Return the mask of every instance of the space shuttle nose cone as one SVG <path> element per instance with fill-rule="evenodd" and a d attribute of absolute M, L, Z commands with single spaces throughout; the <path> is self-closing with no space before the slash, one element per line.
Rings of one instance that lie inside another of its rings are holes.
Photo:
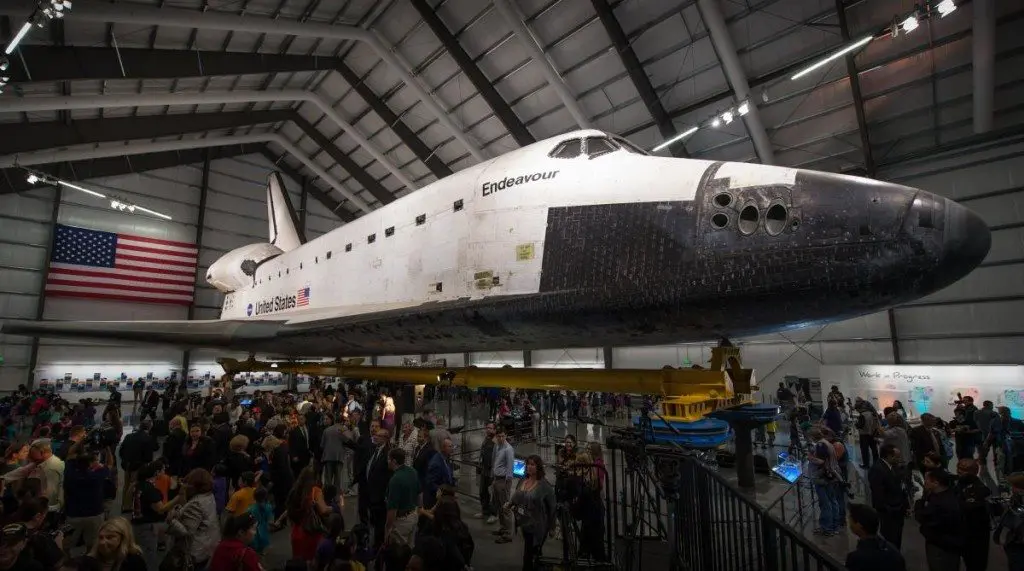
<path fill-rule="evenodd" d="M 991 235 L 988 226 L 981 217 L 969 209 L 951 201 L 947 200 L 948 213 L 944 244 L 942 265 L 950 274 L 961 277 L 969 273 L 981 263 L 988 254 L 991 244 Z"/>

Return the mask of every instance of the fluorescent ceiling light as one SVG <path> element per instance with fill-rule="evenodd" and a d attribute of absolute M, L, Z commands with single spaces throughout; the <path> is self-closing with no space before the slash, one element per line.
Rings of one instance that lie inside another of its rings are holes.
<path fill-rule="evenodd" d="M 61 185 L 66 187 L 80 191 L 100 198 L 107 199 L 106 195 L 100 193 L 80 186 L 66 181 L 60 180 L 55 181 Z"/>
<path fill-rule="evenodd" d="M 875 36 L 867 36 L 851 44 L 798 72 L 791 77 L 791 80 L 796 80 L 836 59 L 856 50 L 872 41 Z"/>
<path fill-rule="evenodd" d="M 17 47 L 20 42 L 30 30 L 32 25 L 31 22 L 25 22 L 18 32 L 5 49 L 5 54 L 10 55 Z"/>
<path fill-rule="evenodd" d="M 700 127 L 692 127 L 686 131 L 660 144 L 651 150 L 654 152 L 657 152 L 671 145 L 676 142 L 681 140 L 691 135 L 697 131 Z"/>
<path fill-rule="evenodd" d="M 137 210 L 159 217 L 166 220 L 172 220 L 172 217 L 149 209 L 136 205 L 134 208 Z"/>

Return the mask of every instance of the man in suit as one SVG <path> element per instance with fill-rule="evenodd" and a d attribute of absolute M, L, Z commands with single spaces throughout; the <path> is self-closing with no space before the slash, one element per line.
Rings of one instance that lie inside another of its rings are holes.
<path fill-rule="evenodd" d="M 868 474 L 872 506 L 877 513 L 880 535 L 898 549 L 902 546 L 902 534 L 906 512 L 909 507 L 908 497 L 903 487 L 904 478 L 901 471 L 902 460 L 900 454 L 900 450 L 890 443 L 882 446 L 880 452 L 881 460 L 871 467 Z"/>
<path fill-rule="evenodd" d="M 423 489 L 423 507 L 430 510 L 437 502 L 437 491 L 443 485 L 455 485 L 451 461 L 451 457 L 454 450 L 453 444 L 450 438 L 442 440 L 440 452 L 432 456 L 427 469 L 426 485 Z"/>
<path fill-rule="evenodd" d="M 309 464 L 311 456 L 310 449 L 309 431 L 305 423 L 302 419 L 296 416 L 289 417 L 289 432 L 288 439 L 290 458 L 293 473 L 297 475 Z"/>
<path fill-rule="evenodd" d="M 360 486 L 360 493 L 361 499 L 365 488 L 366 501 L 369 508 L 369 518 L 371 527 L 373 531 L 373 548 L 378 552 L 384 541 L 384 534 L 387 518 L 386 498 L 388 485 L 391 477 L 391 471 L 388 460 L 390 448 L 390 431 L 378 427 L 374 437 L 374 448 L 366 468 L 366 486 Z"/>
<path fill-rule="evenodd" d="M 848 507 L 849 530 L 859 539 L 856 548 L 847 555 L 845 566 L 850 571 L 906 571 L 905 561 L 898 548 L 889 543 L 885 538 L 878 535 L 879 523 L 879 515 L 870 507 L 863 504 L 851 503 Z"/>
<path fill-rule="evenodd" d="M 429 464 L 436 452 L 431 443 L 429 428 L 424 427 L 418 428 L 417 439 L 417 445 L 414 454 L 413 466 L 417 473 L 420 481 L 421 490 L 426 489 L 426 481 Z"/>
<path fill-rule="evenodd" d="M 345 444 L 353 449 L 353 483 L 358 486 L 358 498 L 357 509 L 360 521 L 363 525 L 369 525 L 370 521 L 369 511 L 370 507 L 368 489 L 368 471 L 371 459 L 376 449 L 375 438 L 376 431 L 380 431 L 379 422 L 371 421 L 367 429 L 359 425 L 358 435 L 355 440 Z M 353 417 L 358 418 L 359 413 L 350 416 L 350 422 Z"/>
<path fill-rule="evenodd" d="M 323 468 L 323 482 L 325 486 L 332 485 L 336 487 L 340 493 L 344 493 L 342 477 L 344 453 L 344 432 L 341 423 L 333 423 L 333 418 L 329 415 L 325 415 L 325 420 L 328 424 L 320 439 L 321 461 Z"/>

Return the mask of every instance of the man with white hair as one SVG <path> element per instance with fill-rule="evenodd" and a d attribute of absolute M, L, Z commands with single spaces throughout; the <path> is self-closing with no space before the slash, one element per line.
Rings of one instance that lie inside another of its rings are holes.
<path fill-rule="evenodd" d="M 20 482 L 30 478 L 37 478 L 41 480 L 43 494 L 48 500 L 51 511 L 59 509 L 63 502 L 63 492 L 64 462 L 52 452 L 50 439 L 39 439 L 34 441 L 30 445 L 27 464 L 4 475 L 5 482 Z"/>

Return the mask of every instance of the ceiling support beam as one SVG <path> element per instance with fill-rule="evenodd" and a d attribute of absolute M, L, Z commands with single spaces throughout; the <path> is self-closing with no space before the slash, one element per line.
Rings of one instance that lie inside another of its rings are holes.
<path fill-rule="evenodd" d="M 264 53 L 221 52 L 192 50 L 153 50 L 138 48 L 117 48 L 77 46 L 70 47 L 23 45 L 19 49 L 25 65 L 16 57 L 9 71 L 13 83 L 32 81 L 63 81 L 129 79 L 164 79 L 255 74 L 286 73 L 332 69 L 335 63 L 334 58 L 302 55 L 283 55 Z"/>
<path fill-rule="evenodd" d="M 734 44 L 717 0 L 697 0 L 697 6 L 702 18 L 709 31 L 713 46 L 738 103 L 750 99 L 750 90 L 746 74 L 738 57 Z M 756 103 L 749 106 L 749 111 L 743 118 L 758 156 L 762 164 L 775 164 L 773 148 L 761 118 Z"/>
<path fill-rule="evenodd" d="M 845 56 L 845 60 L 862 149 L 863 157 L 867 176 L 873 179 L 876 175 L 876 168 L 873 151 L 871 146 L 869 126 L 866 117 L 864 102 L 859 81 L 859 72 L 856 64 L 855 55 L 851 53 Z M 852 40 L 843 0 L 836 0 L 836 6 L 841 35 L 845 44 Z"/>
<path fill-rule="evenodd" d="M 987 132 L 993 129 L 995 82 L 994 76 L 996 41 L 996 0 L 974 0 L 972 4 L 973 16 L 973 121 L 974 133 L 979 134 Z"/>
<path fill-rule="evenodd" d="M 350 222 L 356 218 L 342 206 L 342 203 L 326 193 L 312 183 L 304 184 L 306 191 L 326 208 L 345 222 Z M 279 170 L 294 181 L 300 183 L 307 180 L 300 172 L 276 156 L 265 145 L 259 152 Z"/>
<path fill-rule="evenodd" d="M 91 160 L 85 160 L 35 166 L 34 170 L 42 171 L 61 179 L 75 181 L 118 176 L 198 163 L 202 162 L 204 149 L 194 149 L 140 154 L 129 157 L 121 156 Z M 24 192 L 39 188 L 27 182 L 24 171 L 17 167 L 8 167 L 0 170 L 0 194 Z M 265 145 L 237 145 L 209 148 L 211 160 L 233 157 L 261 152 Z"/>
<path fill-rule="evenodd" d="M 390 128 L 399 138 L 427 167 L 438 179 L 451 175 L 452 171 L 416 134 L 411 128 L 407 126 L 369 86 L 350 68 L 339 60 L 335 65 L 334 69 L 340 73 L 343 79 L 350 84 L 357 93 Z"/>
<path fill-rule="evenodd" d="M 314 105 L 343 130 L 404 185 L 411 189 L 417 188 L 413 182 L 394 164 L 370 143 L 354 126 L 349 123 L 323 98 L 316 93 L 300 90 L 283 90 L 279 91 L 255 91 L 110 95 L 67 97 L 41 97 L 12 99 L 5 101 L 3 110 L 13 112 L 31 112 L 84 109 L 124 107 L 186 105 L 197 105 L 215 103 L 279 102 L 288 101 L 308 102 Z"/>
<path fill-rule="evenodd" d="M 368 213 L 373 210 L 363 199 L 346 187 L 326 170 L 315 162 L 291 141 L 277 133 L 255 133 L 246 135 L 215 137 L 185 140 L 157 142 L 144 142 L 123 146 L 76 150 L 53 149 L 17 155 L 8 155 L 0 156 L 0 167 L 30 166 L 43 164 L 140 154 L 164 151 L 175 151 L 232 145 L 274 143 L 300 161 L 310 170 L 364 212 Z"/>
<path fill-rule="evenodd" d="M 529 53 L 534 64 L 539 66 L 540 70 L 567 110 L 581 129 L 594 128 L 591 122 L 545 52 L 542 46 L 525 22 L 526 18 L 517 4 L 510 0 L 492 0 L 493 5 Z"/>
<path fill-rule="evenodd" d="M 656 124 L 663 139 L 668 140 L 676 136 L 677 131 L 652 84 L 621 25 L 615 15 L 609 0 L 590 0 L 606 32 L 609 36 L 627 72 L 647 110 Z M 672 155 L 678 157 L 688 157 L 684 142 L 679 142 L 671 147 Z"/>
<path fill-rule="evenodd" d="M 110 142 L 198 133 L 220 129 L 248 127 L 261 124 L 290 121 L 294 123 L 338 164 L 383 205 L 395 200 L 395 196 L 347 154 L 342 151 L 295 110 L 281 109 L 264 111 L 192 114 L 79 120 L 67 125 L 60 122 L 41 122 L 0 124 L 0 155 L 21 153 L 80 144 Z"/>
<path fill-rule="evenodd" d="M 492 110 L 518 145 L 524 146 L 537 141 L 498 92 L 491 81 L 482 72 L 457 39 L 426 0 L 411 0 L 412 5 L 446 50 Z"/>
<path fill-rule="evenodd" d="M 240 112 L 162 115 L 135 117 L 121 117 L 101 119 L 81 119 L 72 121 L 68 124 L 59 121 L 0 124 L 0 155 L 22 153 L 58 147 L 149 138 L 157 138 L 231 128 L 289 121 L 295 113 L 290 109 L 259 111 L 250 113 Z"/>
<path fill-rule="evenodd" d="M 125 24 L 140 26 L 161 26 L 203 30 L 213 30 L 311 38 L 325 38 L 363 42 L 380 58 L 414 91 L 422 103 L 455 138 L 461 142 L 479 162 L 486 158 L 481 150 L 412 73 L 404 61 L 373 32 L 356 26 L 336 25 L 295 21 L 286 19 L 234 14 L 209 10 L 201 12 L 189 9 L 138 5 L 115 5 L 99 0 L 75 0 L 74 9 L 74 21 Z M 24 14 L 25 6 L 20 0 L 0 0 L 0 14 Z"/>

